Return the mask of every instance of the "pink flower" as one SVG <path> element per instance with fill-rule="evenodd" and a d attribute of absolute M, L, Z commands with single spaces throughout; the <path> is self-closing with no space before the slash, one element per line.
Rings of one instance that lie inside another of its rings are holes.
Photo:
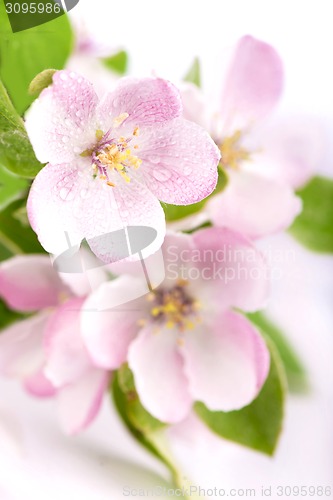
<path fill-rule="evenodd" d="M 20 379 L 26 390 L 37 397 L 56 397 L 61 421 L 65 430 L 69 433 L 79 432 L 91 422 L 98 412 L 109 377 L 106 371 L 94 366 L 81 340 L 80 323 L 80 311 L 84 298 L 75 297 L 67 285 L 63 282 L 51 265 L 49 256 L 27 256 L 13 258 L 0 264 L 0 295 L 12 309 L 35 314 L 4 329 L 0 336 L 0 370 L 3 375 Z M 82 294 L 88 292 L 81 287 Z"/>
<path fill-rule="evenodd" d="M 210 219 L 216 226 L 223 226 L 238 231 L 251 238 L 257 238 L 283 229 L 289 226 L 301 210 L 301 203 L 294 193 L 294 188 L 302 185 L 309 179 L 318 163 L 321 150 L 321 142 L 319 131 L 311 120 L 290 117 L 286 120 L 279 118 L 268 120 L 281 96 L 283 88 L 283 68 L 282 61 L 273 47 L 250 36 L 244 36 L 239 41 L 233 52 L 224 84 L 219 112 L 211 116 L 199 90 L 189 84 L 182 92 L 185 116 L 196 121 L 209 130 L 222 153 L 221 166 L 226 170 L 229 181 L 225 190 L 219 195 L 213 197 L 206 206 L 206 220 Z"/>
<path fill-rule="evenodd" d="M 128 287 L 142 289 L 143 285 L 138 273 L 139 263 L 126 263 L 127 274 L 103 284 L 88 297 L 82 310 L 82 334 L 87 348 L 96 365 L 108 370 L 119 368 L 119 350 L 128 351 L 128 363 L 134 374 L 137 390 L 143 405 L 156 417 L 163 421 L 172 423 L 182 420 L 189 412 L 194 401 L 202 401 L 212 410 L 228 411 L 238 409 L 250 403 L 259 392 L 267 376 L 269 368 L 269 354 L 264 341 L 245 316 L 231 308 L 253 311 L 264 306 L 268 293 L 268 284 L 265 263 L 261 255 L 245 238 L 227 229 L 212 228 L 199 231 L 192 235 L 176 234 L 167 235 L 163 248 L 166 276 L 164 282 L 154 290 L 154 281 L 150 277 L 152 292 L 122 307 L 107 311 L 108 304 L 112 304 L 115 297 L 121 299 Z M 99 307 L 105 311 L 98 316 L 92 315 L 87 311 Z M 152 270 L 154 255 L 146 260 Z"/>
<path fill-rule="evenodd" d="M 114 86 L 120 76 L 108 69 L 101 59 L 109 57 L 115 53 L 115 46 L 111 44 L 99 39 L 100 33 L 96 32 L 95 25 L 91 26 L 88 19 L 80 15 L 71 19 L 72 25 L 74 29 L 75 39 L 75 47 L 66 64 L 66 69 L 77 73 L 84 77 L 93 83 L 96 92 L 98 96 L 102 96 Z"/>
<path fill-rule="evenodd" d="M 171 83 L 158 78 L 136 79 L 122 79 L 115 90 L 99 102 L 91 84 L 74 72 L 60 71 L 53 76 L 53 85 L 43 91 L 28 113 L 26 121 L 27 130 L 37 156 L 41 162 L 50 162 L 36 177 L 31 189 L 28 202 L 28 214 L 30 222 L 44 248 L 49 252 L 59 254 L 68 249 L 68 238 L 72 245 L 77 245 L 86 237 L 95 254 L 105 262 L 112 262 L 113 255 L 105 239 L 94 238 L 128 226 L 150 226 L 157 231 L 157 238 L 146 250 L 146 255 L 160 249 L 165 233 L 165 218 L 159 200 L 169 203 L 183 205 L 194 203 L 206 197 L 214 190 L 217 179 L 217 166 L 220 156 L 218 149 L 205 131 L 201 127 L 182 118 L 182 107 L 179 93 Z"/>

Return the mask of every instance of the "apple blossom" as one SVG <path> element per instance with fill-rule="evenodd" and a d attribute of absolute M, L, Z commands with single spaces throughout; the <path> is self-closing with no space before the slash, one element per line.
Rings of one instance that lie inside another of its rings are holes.
<path fill-rule="evenodd" d="M 279 118 L 268 120 L 281 96 L 283 87 L 283 68 L 282 61 L 273 47 L 250 36 L 244 36 L 238 42 L 234 50 L 226 73 L 219 112 L 212 114 L 205 103 L 202 94 L 194 85 L 188 84 L 182 88 L 184 115 L 205 127 L 211 134 L 222 153 L 220 166 L 226 170 L 229 181 L 223 193 L 216 195 L 206 204 L 204 217 L 201 213 L 199 224 L 204 220 L 210 219 L 215 225 L 231 228 L 251 238 L 257 238 L 284 229 L 289 226 L 301 210 L 301 203 L 294 193 L 294 188 L 302 185 L 309 179 L 318 163 L 321 149 L 321 143 L 316 126 L 307 120 L 290 117 L 286 121 Z M 187 222 L 192 226 L 196 225 L 196 218 Z"/>
<path fill-rule="evenodd" d="M 110 282 L 104 283 L 87 298 L 81 313 L 81 327 L 85 344 L 95 364 L 106 370 L 119 368 L 119 349 L 128 350 L 128 363 L 134 374 L 136 386 L 141 402 L 151 414 L 163 421 L 172 423 L 182 420 L 189 413 L 194 401 L 202 401 L 212 410 L 228 411 L 238 409 L 250 403 L 259 392 L 267 376 L 269 368 L 269 355 L 265 343 L 253 325 L 240 313 L 231 309 L 237 308 L 247 311 L 254 311 L 264 306 L 268 295 L 268 285 L 265 262 L 260 253 L 242 236 L 227 229 L 211 228 L 201 230 L 191 235 L 179 234 L 167 234 L 163 247 L 166 277 L 163 283 L 155 288 L 151 282 L 151 292 L 125 306 L 107 309 L 116 298 L 122 297 L 130 287 L 142 289 L 142 278 L 138 274 L 139 263 L 126 263 L 126 273 Z M 122 263 L 112 265 L 114 271 L 122 272 Z M 151 269 L 154 255 L 146 259 Z M 93 313 L 99 306 L 104 311 L 98 315 Z"/>
<path fill-rule="evenodd" d="M 120 80 L 115 90 L 107 95 L 99 102 L 92 86 L 87 80 L 73 72 L 59 71 L 53 75 L 53 84 L 44 90 L 33 104 L 26 117 L 26 127 L 37 157 L 42 162 L 49 162 L 37 176 L 32 186 L 28 201 L 28 214 L 31 225 L 45 249 L 49 252 L 59 254 L 65 251 L 69 244 L 78 245 L 85 237 L 94 253 L 104 262 L 113 262 L 113 256 L 105 241 L 97 237 L 125 227 L 144 225 L 154 228 L 157 233 L 156 239 L 146 250 L 146 255 L 160 249 L 165 233 L 165 218 L 159 200 L 169 203 L 183 205 L 194 203 L 208 196 L 215 189 L 217 178 L 217 167 L 220 157 L 220 152 L 205 130 L 182 117 L 181 99 L 178 90 L 169 82 L 156 78 L 137 79 L 125 78 Z"/>
<path fill-rule="evenodd" d="M 101 59 L 108 57 L 115 52 L 115 46 L 111 43 L 100 40 L 96 31 L 95 26 L 91 26 L 87 19 L 80 15 L 70 20 L 74 29 L 75 39 L 75 47 L 66 64 L 66 69 L 78 73 L 93 83 L 97 95 L 101 97 L 113 87 L 119 78 L 119 75 L 107 68 Z"/>
<path fill-rule="evenodd" d="M 0 296 L 12 309 L 28 313 L 36 313 L 27 318 L 15 323 L 4 329 L 0 336 L 0 372 L 6 376 L 18 378 L 29 393 L 38 397 L 56 397 L 61 421 L 65 430 L 70 433 L 75 433 L 86 427 L 93 419 L 98 412 L 109 377 L 107 372 L 94 366 L 81 340 L 80 325 L 80 308 L 85 298 L 75 296 L 67 284 L 63 283 L 51 264 L 49 256 L 36 256 L 13 257 L 0 265 Z M 81 292 L 85 292 L 81 285 Z"/>

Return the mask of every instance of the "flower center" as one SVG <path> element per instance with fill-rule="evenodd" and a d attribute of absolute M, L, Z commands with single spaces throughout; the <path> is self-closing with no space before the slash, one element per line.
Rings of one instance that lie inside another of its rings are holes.
<path fill-rule="evenodd" d="M 226 167 L 230 167 L 237 170 L 241 162 L 250 159 L 250 153 L 245 149 L 240 146 L 241 131 L 237 130 L 232 136 L 225 138 L 220 146 L 221 156 L 222 156 L 221 161 L 222 166 Z"/>
<path fill-rule="evenodd" d="M 103 174 L 107 176 L 104 172 L 113 171 L 118 172 L 123 179 L 127 182 L 130 182 L 130 177 L 128 173 L 129 169 L 133 168 L 136 169 L 140 166 L 142 161 L 136 156 L 132 154 L 127 141 L 124 137 L 120 137 L 118 142 L 105 145 L 103 149 L 96 151 L 94 164 L 102 169 L 102 177 L 103 179 Z"/>
<path fill-rule="evenodd" d="M 195 323 L 200 321 L 198 314 L 200 307 L 200 303 L 191 297 L 187 292 L 188 281 L 184 280 L 178 280 L 176 286 L 168 290 L 162 289 L 158 289 L 156 290 L 148 296 L 148 300 L 152 302 L 152 307 L 150 311 L 150 316 L 155 322 L 165 324 L 168 329 L 177 328 L 181 333 L 182 331 L 194 329 Z"/>
<path fill-rule="evenodd" d="M 119 136 L 117 139 L 112 136 L 115 130 L 128 118 L 128 113 L 123 113 L 114 119 L 112 128 L 106 133 L 101 130 L 96 130 L 96 138 L 98 141 L 96 145 L 93 149 L 84 151 L 80 156 L 91 156 L 93 175 L 95 179 L 98 175 L 101 180 L 106 181 L 108 186 L 115 187 L 117 174 L 128 183 L 131 179 L 130 172 L 133 168 L 135 170 L 140 167 L 142 160 L 132 153 L 132 149 L 138 149 L 138 144 L 130 144 L 139 135 L 139 128 L 135 127 L 130 137 Z"/>

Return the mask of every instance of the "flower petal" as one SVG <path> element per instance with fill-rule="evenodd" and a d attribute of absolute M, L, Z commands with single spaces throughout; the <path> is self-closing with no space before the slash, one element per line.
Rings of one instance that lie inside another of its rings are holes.
<path fill-rule="evenodd" d="M 252 172 L 263 173 L 272 179 L 286 183 L 294 188 L 300 188 L 313 176 L 320 166 L 326 146 L 326 139 L 323 123 L 314 117 L 308 116 L 295 116 L 288 114 L 288 116 L 280 116 L 253 128 L 249 137 L 250 143 L 250 150 L 259 152 L 253 156 L 253 161 L 246 163 L 247 169 Z"/>
<path fill-rule="evenodd" d="M 159 249 L 162 245 L 165 233 L 165 219 L 163 210 L 157 199 L 144 184 L 133 176 L 128 184 L 123 180 L 114 188 L 108 186 L 104 183 L 101 188 L 97 187 L 91 192 L 86 200 L 90 207 L 81 214 L 80 221 L 81 233 L 85 235 L 91 249 L 102 262 L 110 263 L 119 260 L 119 249 L 114 247 L 111 243 L 113 231 L 119 230 L 129 226 L 146 226 L 152 228 L 156 231 L 156 239 L 142 251 L 142 257 L 146 257 Z"/>
<path fill-rule="evenodd" d="M 123 179 L 119 179 L 119 184 L 113 188 L 109 186 L 103 180 L 93 178 L 88 171 L 78 169 L 72 165 L 48 165 L 38 174 L 31 188 L 28 203 L 28 214 L 31 225 L 45 249 L 50 252 L 59 255 L 73 247 L 78 246 L 83 238 L 87 239 L 90 247 L 97 257 L 104 262 L 112 262 L 119 259 L 118 251 L 110 243 L 113 231 L 123 229 L 127 226 L 147 226 L 156 230 L 156 239 L 142 251 L 143 258 L 159 249 L 163 241 L 165 233 L 165 222 L 164 213 L 158 201 L 142 182 L 133 175 L 130 182 L 126 183 Z"/>
<path fill-rule="evenodd" d="M 147 294 L 149 290 L 145 281 L 128 276 L 122 276 L 112 281 L 106 283 L 88 297 L 82 308 L 81 321 L 82 337 L 92 359 L 97 366 L 109 369 L 119 368 L 126 360 L 129 345 L 138 331 L 138 321 L 145 316 L 145 300 L 139 301 L 131 301 L 132 297 L 141 297 Z"/>
<path fill-rule="evenodd" d="M 185 119 L 196 123 L 201 126 L 206 130 L 210 130 L 210 119 L 207 107 L 202 91 L 194 84 L 186 82 L 182 82 L 179 87 L 183 105 L 183 115 Z"/>
<path fill-rule="evenodd" d="M 239 232 L 251 238 L 258 238 L 287 228 L 301 211 L 301 202 L 288 185 L 257 175 L 246 172 L 230 170 L 228 174 L 229 182 L 225 190 L 211 199 L 206 206 L 212 220 L 215 225 L 229 228 Z"/>
<path fill-rule="evenodd" d="M 85 297 L 103 283 L 109 279 L 110 272 L 106 265 L 100 262 L 96 257 L 89 249 L 82 246 L 75 255 L 74 263 L 69 259 L 57 259 L 55 263 L 62 281 L 69 287 L 73 295 L 81 297 Z"/>
<path fill-rule="evenodd" d="M 106 133 L 112 126 L 115 118 L 126 113 L 129 115 L 119 130 L 131 124 L 134 127 L 144 127 L 167 121 L 182 115 L 182 105 L 180 95 L 178 90 L 171 82 L 158 78 L 146 78 L 142 79 L 128 78 L 123 78 L 118 84 L 116 89 L 104 97 L 98 107 L 98 115 L 100 126 Z"/>
<path fill-rule="evenodd" d="M 65 284 L 60 280 L 59 276 L 53 267 L 48 256 L 40 255 L 31 255 L 27 256 L 16 256 L 4 262 L 0 265 L 0 295 L 12 309 L 23 311 L 34 311 L 54 306 L 58 304 L 61 296 L 68 293 L 69 291 Z"/>
<path fill-rule="evenodd" d="M 269 368 L 269 353 L 265 344 L 257 331 L 247 319 L 241 315 L 230 311 L 219 315 L 213 321 L 209 328 L 199 328 L 187 335 L 182 350 L 185 361 L 185 371 L 189 381 L 191 394 L 195 400 L 204 402 L 211 411 L 229 411 L 239 409 L 249 404 L 258 394 L 268 374 Z"/>
<path fill-rule="evenodd" d="M 179 118 L 160 126 L 144 130 L 140 137 L 140 157 L 143 161 L 141 168 L 146 183 L 149 188 L 160 200 L 170 204 L 185 205 L 195 203 L 208 196 L 215 189 L 217 181 L 217 167 L 220 157 L 220 153 L 217 147 L 205 130 L 195 123 Z"/>
<path fill-rule="evenodd" d="M 26 116 L 26 128 L 39 162 L 57 164 L 70 161 L 87 149 L 97 141 L 95 136 L 97 128 L 95 117 L 95 111 L 98 100 L 91 83 L 75 73 L 63 70 L 56 72 L 53 77 L 53 85 L 43 90 L 38 99 L 33 103 Z"/>
<path fill-rule="evenodd" d="M 80 378 L 92 364 L 84 345 L 81 337 L 80 322 L 80 315 L 83 299 L 75 298 L 60 306 L 51 317 L 45 333 L 45 347 L 47 360 L 44 371 L 45 375 L 52 383 L 56 387 L 61 387 Z"/>
<path fill-rule="evenodd" d="M 221 111 L 225 120 L 226 124 L 225 128 L 230 130 L 230 126 L 232 121 L 232 130 L 248 124 L 255 119 L 259 119 L 269 113 L 277 102 L 281 95 L 283 86 L 283 67 L 281 59 L 273 47 L 250 36 L 244 36 L 238 42 L 227 76 L 224 88 L 222 100 Z"/>
<path fill-rule="evenodd" d="M 129 365 L 134 374 L 136 386 L 141 402 L 151 414 L 162 421 L 172 423 L 180 421 L 189 413 L 192 405 L 192 400 L 187 387 L 187 380 L 183 371 L 183 362 L 177 348 L 177 335 L 176 331 L 161 329 L 155 334 L 151 325 L 142 330 L 139 336 L 131 344 L 128 357 Z"/>
<path fill-rule="evenodd" d="M 192 263 L 186 264 L 192 268 L 199 268 L 198 279 L 192 280 L 191 287 L 195 294 L 202 302 L 204 308 L 213 307 L 224 310 L 230 307 L 237 307 L 247 311 L 255 311 L 262 308 L 266 305 L 269 294 L 269 283 L 267 265 L 263 256 L 246 238 L 239 234 L 224 228 L 206 228 L 193 234 L 193 242 L 195 246 L 193 253 Z"/>
<path fill-rule="evenodd" d="M 69 164 L 53 165 L 49 164 L 40 171 L 34 181 L 30 190 L 27 207 L 28 217 L 33 230 L 37 233 L 39 240 L 46 251 L 59 255 L 69 249 L 71 244 L 73 246 L 80 244 L 83 237 L 78 230 L 78 217 L 80 212 L 81 196 L 81 192 L 85 187 L 84 180 L 79 174 L 79 170 L 73 165 Z"/>
<path fill-rule="evenodd" d="M 24 380 L 24 387 L 28 393 L 36 397 L 42 398 L 53 397 L 57 392 L 57 391 L 49 380 L 45 376 L 43 370 L 42 370 Z"/>
<path fill-rule="evenodd" d="M 2 331 L 0 337 L 0 371 L 7 376 L 24 379 L 38 372 L 44 364 L 45 356 L 43 345 L 44 334 L 49 317 L 48 311 L 35 315 L 28 319 L 17 322 Z"/>
<path fill-rule="evenodd" d="M 88 427 L 97 415 L 102 403 L 104 394 L 106 390 L 109 379 L 109 375 L 105 371 L 97 369 L 90 369 L 76 382 L 61 389 L 57 395 L 58 410 L 62 426 L 67 434 L 75 434 Z"/>

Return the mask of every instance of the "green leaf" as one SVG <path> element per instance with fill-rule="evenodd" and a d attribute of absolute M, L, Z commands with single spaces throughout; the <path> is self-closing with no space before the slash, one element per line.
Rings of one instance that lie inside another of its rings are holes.
<path fill-rule="evenodd" d="M 303 201 L 303 210 L 294 222 L 289 231 L 299 242 L 313 251 L 327 253 L 333 253 L 333 180 L 322 177 L 314 177 L 306 186 L 297 193 Z"/>
<path fill-rule="evenodd" d="M 194 214 L 200 212 L 210 198 L 223 191 L 227 185 L 228 179 L 226 172 L 220 168 L 219 169 L 218 174 L 219 172 L 218 180 L 216 188 L 212 194 L 203 200 L 199 202 L 194 204 L 181 206 L 177 205 L 172 205 L 164 203 L 161 203 L 164 210 L 165 215 L 167 222 L 175 221 Z"/>
<path fill-rule="evenodd" d="M 112 71 L 119 74 L 119 75 L 123 75 L 126 74 L 127 69 L 128 65 L 128 54 L 124 51 L 123 50 L 109 57 L 103 58 L 101 59 L 105 66 Z"/>
<path fill-rule="evenodd" d="M 0 252 L 2 247 L 6 254 L 0 253 L 3 258 L 7 258 L 12 255 L 28 253 L 44 253 L 43 249 L 38 241 L 37 237 L 29 225 L 27 225 L 17 213 L 21 214 L 22 209 L 25 205 L 25 200 L 19 199 L 8 205 L 0 214 Z"/>
<path fill-rule="evenodd" d="M 235 442 L 272 456 L 277 446 L 278 439 L 282 429 L 282 425 L 284 410 L 285 388 L 285 376 L 282 364 L 275 347 L 271 342 L 268 342 L 271 354 L 271 365 L 268 377 L 258 397 L 248 406 L 238 411 L 224 412 L 215 412 L 211 411 L 202 403 L 196 403 L 195 409 L 199 417 L 207 424 L 210 429 L 221 437 Z"/>
<path fill-rule="evenodd" d="M 163 424 L 149 414 L 142 406 L 139 400 L 135 389 L 131 389 L 131 386 L 126 387 L 124 380 L 129 375 L 121 372 L 129 370 L 126 365 L 115 374 L 112 385 L 112 393 L 114 402 L 117 410 L 127 428 L 135 439 L 152 454 L 166 465 L 169 470 L 174 474 L 174 468 L 167 458 L 161 452 L 156 444 L 155 439 L 158 435 L 158 431 L 165 427 Z"/>
<path fill-rule="evenodd" d="M 57 70 L 51 69 L 46 69 L 34 77 L 34 78 L 31 82 L 28 90 L 30 95 L 36 97 L 38 97 L 42 90 L 46 88 L 53 83 L 53 76 L 56 71 Z"/>
<path fill-rule="evenodd" d="M 178 468 L 174 465 L 174 460 L 168 446 L 164 432 L 166 425 L 158 420 L 147 412 L 143 407 L 138 397 L 135 387 L 133 375 L 127 364 L 124 364 L 115 374 L 112 385 L 112 394 L 114 403 L 120 417 L 132 436 L 148 451 L 165 465 L 170 472 L 175 488 L 187 490 L 190 484 L 187 478 L 179 472 Z M 191 499 L 195 500 L 199 500 L 199 496 L 192 494 Z M 189 497 L 184 496 L 185 500 Z"/>
<path fill-rule="evenodd" d="M 277 348 L 285 369 L 288 383 L 288 388 L 293 392 L 304 392 L 308 387 L 308 383 L 304 367 L 294 350 L 280 329 L 267 318 L 263 313 L 258 312 L 256 313 L 247 314 L 247 317 L 262 331 L 263 335 L 270 338 Z"/>
<path fill-rule="evenodd" d="M 13 256 L 13 253 L 5 246 L 1 243 L 1 237 L 0 239 L 0 262 L 9 258 Z"/>
<path fill-rule="evenodd" d="M 118 371 L 118 381 L 121 389 L 126 396 L 126 411 L 129 419 L 135 427 L 145 434 L 148 434 L 164 427 L 166 425 L 155 418 L 142 406 L 135 388 L 135 385 L 133 375 L 127 365 L 123 365 Z"/>
<path fill-rule="evenodd" d="M 15 110 L 2 83 L 0 82 L 0 165 L 15 173 L 25 177 L 34 177 L 42 167 L 36 158 L 25 129 L 23 122 Z"/>
<path fill-rule="evenodd" d="M 19 313 L 8 308 L 4 301 L 0 299 L 0 335 L 2 329 L 8 326 L 14 322 L 19 320 L 24 319 L 25 315 Z"/>
<path fill-rule="evenodd" d="M 27 180 L 21 178 L 13 174 L 0 165 L 0 211 L 4 208 L 12 201 L 17 198 L 22 196 L 23 192 L 28 188 L 28 184 Z"/>
<path fill-rule="evenodd" d="M 198 58 L 195 58 L 192 64 L 185 77 L 184 76 L 184 81 L 189 82 L 194 84 L 200 88 L 201 86 L 201 77 L 200 62 Z"/>
<path fill-rule="evenodd" d="M 67 59 L 71 52 L 73 45 L 73 36 L 69 21 L 65 14 L 47 23 L 16 33 L 12 33 L 8 17 L 5 11 L 4 2 L 0 0 L 1 29 L 0 34 L 0 77 L 7 89 L 13 103 L 20 115 L 24 113 L 34 99 L 27 91 L 30 83 L 36 75 L 49 68 L 62 69 L 65 65 Z M 41 0 L 43 4 L 46 0 Z"/>

